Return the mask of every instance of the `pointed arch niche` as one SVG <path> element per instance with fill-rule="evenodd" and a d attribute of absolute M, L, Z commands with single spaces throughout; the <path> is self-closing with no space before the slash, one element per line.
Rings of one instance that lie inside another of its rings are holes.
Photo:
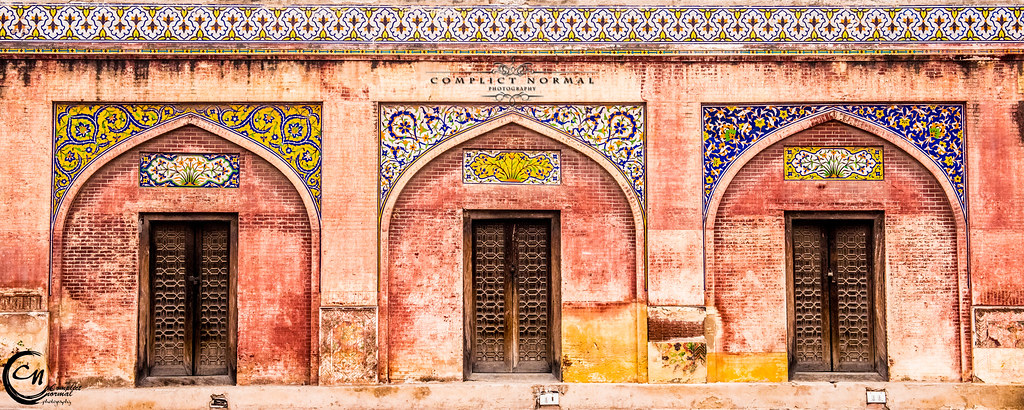
<path fill-rule="evenodd" d="M 767 105 L 706 105 L 702 107 L 703 165 L 703 230 L 706 301 L 711 306 L 715 299 L 715 255 L 716 221 L 722 200 L 734 177 L 760 153 L 777 143 L 808 129 L 829 122 L 835 122 L 864 131 L 891 144 L 918 163 L 933 177 L 944 193 L 956 225 L 955 254 L 960 376 L 965 380 L 970 377 L 970 295 L 967 264 L 968 226 L 966 151 L 963 104 L 771 104 Z M 886 259 L 895 257 L 887 254 Z"/>
<path fill-rule="evenodd" d="M 51 313 L 60 317 L 62 309 L 70 305 L 72 317 L 95 314 L 97 307 L 116 305 L 122 311 L 130 311 L 137 303 L 135 278 L 124 271 L 125 266 L 135 266 L 136 251 L 111 253 L 106 264 L 119 275 L 96 276 L 97 283 L 115 283 L 83 294 L 81 289 L 65 289 L 65 247 L 88 240 L 107 241 L 123 232 L 92 232 L 108 219 L 121 229 L 139 221 L 125 221 L 120 209 L 83 232 L 81 222 L 72 222 L 80 199 L 94 204 L 97 193 L 105 197 L 139 189 L 139 163 L 136 151 L 150 147 L 162 152 L 174 152 L 180 145 L 196 152 L 242 152 L 240 192 L 208 189 L 147 188 L 147 203 L 128 205 L 141 212 L 179 212 L 179 208 L 201 212 L 238 212 L 236 222 L 244 225 L 238 232 L 239 252 L 258 253 L 263 257 L 239 259 L 239 290 L 247 296 L 239 300 L 239 310 L 257 309 L 250 295 L 270 294 L 276 285 L 260 276 L 268 269 L 286 271 L 294 284 L 277 291 L 308 296 L 286 308 L 304 312 L 308 303 L 307 320 L 296 321 L 297 327 L 286 329 L 289 334 L 309 332 L 309 339 L 298 337 L 285 348 L 289 359 L 279 361 L 281 374 L 291 374 L 277 383 L 316 383 L 317 376 L 320 252 L 321 104 L 217 104 L 55 103 L 54 108 L 51 208 L 51 277 L 49 306 Z M 110 346 L 111 369 L 95 368 L 68 361 L 67 354 L 74 355 L 76 345 L 90 342 L 74 331 L 62 336 L 63 321 L 52 321 L 49 360 L 53 373 L 64 379 L 90 377 L 91 372 L 110 375 L 112 384 L 131 383 L 136 375 L 125 371 L 135 365 L 135 348 L 120 344 L 137 340 L 136 326 L 124 327 L 127 322 L 135 323 L 137 313 L 104 321 L 104 335 L 118 335 L 118 344 Z M 253 328 L 271 325 L 248 317 L 238 323 L 238 346 L 256 354 L 254 358 L 239 359 L 239 366 L 276 366 L 264 361 L 275 352 Z M 271 244 L 258 230 L 264 225 L 270 228 L 288 226 L 286 243 Z M 239 385 L 273 379 L 270 374 L 247 370 L 237 372 Z M 137 244 L 137 227 L 129 237 L 114 240 L 118 246 Z M 223 204 L 190 204 L 197 200 L 228 197 Z M 116 292 L 120 302 L 96 303 L 97 298 L 113 297 Z M 74 273 L 79 283 L 91 273 Z M 59 345 L 69 341 L 71 349 L 63 353 Z M 293 252 L 290 260 L 274 253 Z M 276 251 L 265 252 L 269 246 L 275 246 Z M 114 191 L 96 191 L 108 186 Z M 133 187 L 123 186 L 131 178 Z M 118 200 L 102 199 L 112 205 Z M 124 154 L 133 154 L 134 162 Z M 158 203 L 151 198 L 164 198 Z"/>
<path fill-rule="evenodd" d="M 646 245 L 646 128 L 645 107 L 641 104 L 545 105 L 537 104 L 383 104 L 379 106 L 379 136 L 380 150 L 378 204 L 380 258 L 378 266 L 379 272 L 379 376 L 381 380 L 389 380 L 389 349 L 388 288 L 389 281 L 398 279 L 389 277 L 389 241 L 392 218 L 397 201 L 406 185 L 429 163 L 459 145 L 513 123 L 568 147 L 595 162 L 618 185 L 628 204 L 636 234 L 635 255 L 636 305 L 646 304 L 646 270 L 644 261 Z M 636 348 L 638 367 L 646 367 L 646 333 L 637 319 L 635 331 L 644 344 Z"/>

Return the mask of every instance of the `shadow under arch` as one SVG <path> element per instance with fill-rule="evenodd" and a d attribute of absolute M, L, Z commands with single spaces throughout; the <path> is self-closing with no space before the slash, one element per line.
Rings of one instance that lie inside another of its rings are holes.
<path fill-rule="evenodd" d="M 319 362 L 319 308 L 321 227 L 319 215 L 313 198 L 302 181 L 283 160 L 256 143 L 243 137 L 224 127 L 193 114 L 186 114 L 143 131 L 111 148 L 91 162 L 68 187 L 53 217 L 50 234 L 50 277 L 48 309 L 52 317 L 60 317 L 62 257 L 62 246 L 54 246 L 55 239 L 63 237 L 67 217 L 78 193 L 99 170 L 125 153 L 149 141 L 186 126 L 195 126 L 244 149 L 269 163 L 287 179 L 301 198 L 309 220 L 311 235 L 310 254 L 311 286 L 310 347 L 311 351 L 310 370 L 310 383 L 317 384 Z M 59 355 L 60 325 L 58 320 L 51 320 L 49 325 L 51 338 L 49 342 L 50 350 L 47 361 L 53 378 L 59 373 Z"/>
<path fill-rule="evenodd" d="M 834 121 L 863 130 L 894 145 L 925 168 L 943 190 L 956 223 L 956 246 L 960 364 L 962 380 L 970 380 L 971 374 L 970 309 L 970 288 L 968 263 L 967 212 L 966 204 L 960 204 L 956 190 L 935 162 L 912 144 L 893 132 L 842 112 L 833 110 L 791 124 L 758 141 L 741 154 L 722 176 L 708 204 L 707 212 L 703 221 L 703 230 L 705 301 L 706 306 L 713 306 L 714 290 L 708 288 L 710 263 L 714 258 L 714 237 L 717 212 L 722 199 L 733 179 L 746 164 L 767 148 L 800 132 L 830 121 Z"/>
<path fill-rule="evenodd" d="M 398 179 L 380 210 L 379 219 L 378 242 L 380 251 L 378 261 L 378 377 L 380 381 L 390 381 L 388 346 L 389 328 L 388 285 L 390 278 L 388 271 L 390 224 L 395 205 L 405 187 L 416 175 L 419 171 L 435 159 L 457 146 L 508 124 L 517 124 L 571 148 L 594 161 L 604 169 L 615 181 L 624 194 L 630 207 L 637 236 L 635 255 L 636 265 L 636 307 L 646 306 L 646 268 L 645 259 L 647 234 L 644 210 L 636 193 L 632 189 L 629 183 L 613 163 L 592 148 L 551 127 L 539 123 L 523 115 L 511 112 L 455 135 L 434 147 L 410 165 Z M 646 337 L 638 339 L 637 358 L 638 367 L 646 364 L 647 358 Z M 638 318 L 637 323 L 637 333 L 646 335 L 646 325 Z"/>

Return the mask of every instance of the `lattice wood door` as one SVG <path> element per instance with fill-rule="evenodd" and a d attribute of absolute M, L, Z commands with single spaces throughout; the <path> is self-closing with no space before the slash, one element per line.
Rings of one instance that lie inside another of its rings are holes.
<path fill-rule="evenodd" d="M 551 336 L 551 247 L 550 222 L 546 220 L 480 220 L 473 223 L 472 289 L 473 307 L 471 314 L 471 358 L 473 371 L 483 373 L 506 372 L 551 372 L 552 349 Z"/>
<path fill-rule="evenodd" d="M 150 376 L 227 375 L 228 371 L 230 258 L 229 249 L 230 230 L 228 222 L 169 222 L 159 221 L 151 224 L 150 279 L 151 311 Z"/>
<path fill-rule="evenodd" d="M 874 322 L 872 288 L 873 284 L 872 227 L 870 221 L 814 221 L 794 220 L 791 229 L 793 269 L 793 320 L 794 337 L 792 354 L 796 371 L 813 372 L 829 371 L 842 372 L 869 372 L 875 370 Z"/>

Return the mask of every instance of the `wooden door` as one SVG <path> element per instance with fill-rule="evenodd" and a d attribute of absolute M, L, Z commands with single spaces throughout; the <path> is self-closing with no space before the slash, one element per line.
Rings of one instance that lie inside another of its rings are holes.
<path fill-rule="evenodd" d="M 229 371 L 229 350 L 230 260 L 230 227 L 228 222 L 216 221 L 152 221 L 150 230 L 150 333 L 149 376 L 194 376 L 227 375 Z"/>
<path fill-rule="evenodd" d="M 874 331 L 874 274 L 872 221 L 852 220 L 794 220 L 791 227 L 793 302 L 793 359 L 796 372 L 875 372 L 876 354 Z"/>
<path fill-rule="evenodd" d="M 482 373 L 525 372 L 550 372 L 552 367 L 551 318 L 551 232 L 549 220 L 475 220 L 472 225 L 472 294 L 466 297 L 473 297 L 470 328 L 472 371 Z"/>

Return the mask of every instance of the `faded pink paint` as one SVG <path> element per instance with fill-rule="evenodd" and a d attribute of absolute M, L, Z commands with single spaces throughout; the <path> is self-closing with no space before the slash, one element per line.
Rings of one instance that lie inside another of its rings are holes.
<path fill-rule="evenodd" d="M 386 311 L 389 334 L 387 341 L 387 365 L 391 380 L 422 379 L 462 380 L 463 373 L 463 210 L 559 210 L 561 221 L 561 297 L 564 306 L 635 301 L 636 290 L 636 230 L 629 205 L 619 186 L 598 164 L 577 151 L 518 125 L 506 125 L 442 154 L 417 173 L 401 193 L 395 206 L 387 238 L 389 242 L 388 275 L 384 280 L 387 290 Z M 462 149 L 519 149 L 562 150 L 562 184 L 555 186 L 523 186 L 462 183 Z"/>
<path fill-rule="evenodd" d="M 90 178 L 74 198 L 61 237 L 55 238 L 56 314 L 61 318 L 51 342 L 51 360 L 56 360 L 59 380 L 77 380 L 84 384 L 133 385 L 138 333 L 138 269 L 139 213 L 225 212 L 238 214 L 238 363 L 237 380 L 239 384 L 273 383 L 302 384 L 311 382 L 311 343 L 315 329 L 311 317 L 316 308 L 311 259 L 312 235 L 307 211 L 297 191 L 283 174 L 257 155 L 196 127 L 183 127 L 145 143 L 109 161 Z M 240 153 L 240 187 L 236 189 L 184 188 L 139 188 L 139 156 L 139 152 Z"/>
<path fill-rule="evenodd" d="M 723 195 L 714 225 L 714 254 L 709 266 L 708 291 L 711 302 L 718 310 L 723 324 L 718 350 L 726 352 L 786 352 L 786 328 L 785 211 L 884 211 L 886 316 L 891 379 L 958 380 L 960 376 L 960 316 L 958 300 L 956 220 L 945 194 L 933 176 L 919 163 L 892 144 L 858 129 L 836 122 L 829 122 L 801 132 L 761 151 L 738 172 Z M 883 146 L 885 181 L 783 181 L 783 146 L 850 146 Z"/>
<path fill-rule="evenodd" d="M 960 242 L 958 268 L 970 274 L 967 304 L 1024 306 L 1024 285 L 1018 268 L 1024 264 L 1024 186 L 1024 153 L 1018 103 L 1024 95 L 1024 63 L 1013 53 L 993 59 L 938 53 L 929 55 L 740 56 L 588 56 L 569 59 L 562 56 L 528 56 L 516 61 L 531 61 L 537 71 L 593 71 L 597 87 L 545 89 L 543 102 L 645 102 L 648 115 L 647 207 L 649 244 L 646 261 L 652 305 L 704 305 L 704 244 L 701 208 L 701 103 L 841 102 L 965 102 L 968 183 L 970 256 Z M 373 306 L 377 298 L 379 250 L 386 247 L 386 237 L 377 233 L 377 101 L 484 101 L 468 88 L 431 86 L 425 80 L 431 71 L 489 70 L 495 62 L 508 63 L 507 56 L 396 56 L 246 58 L 198 56 L 155 56 L 139 59 L 104 56 L 44 58 L 11 55 L 0 63 L 0 134 L 0 151 L 6 155 L 0 166 L 0 240 L 0 287 L 23 288 L 45 296 L 51 269 L 58 285 L 61 259 L 49 257 L 60 252 L 62 233 L 49 242 L 53 117 L 53 101 L 322 101 L 324 106 L 323 250 L 311 251 L 315 258 L 322 256 L 324 305 Z M 959 324 L 969 332 L 969 309 L 961 308 Z M 77 320 L 54 315 L 53 324 Z M 381 306 L 387 303 L 386 287 L 380 296 Z"/>

